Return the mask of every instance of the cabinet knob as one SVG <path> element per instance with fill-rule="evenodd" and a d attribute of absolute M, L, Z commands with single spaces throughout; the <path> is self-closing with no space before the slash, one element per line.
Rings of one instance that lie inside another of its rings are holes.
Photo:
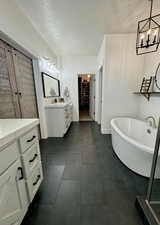
<path fill-rule="evenodd" d="M 34 134 L 31 139 L 27 140 L 28 143 L 34 140 L 36 137 Z"/>
<path fill-rule="evenodd" d="M 23 180 L 24 178 L 23 171 L 22 167 L 18 167 L 18 172 L 19 170 L 20 174 L 19 180 Z"/>
<path fill-rule="evenodd" d="M 33 158 L 30 160 L 29 159 L 29 163 L 35 162 L 34 161 L 38 156 L 38 154 L 35 154 Z"/>
<path fill-rule="evenodd" d="M 34 186 L 37 184 L 41 177 L 39 174 L 37 177 L 37 180 L 33 183 L 33 187 Z"/>

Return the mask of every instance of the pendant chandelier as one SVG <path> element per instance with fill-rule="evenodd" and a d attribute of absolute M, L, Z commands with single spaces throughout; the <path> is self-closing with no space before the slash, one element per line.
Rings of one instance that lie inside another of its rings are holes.
<path fill-rule="evenodd" d="M 148 0 L 151 1 L 150 13 L 149 18 L 147 18 L 138 22 L 137 36 L 136 47 L 136 51 L 137 55 L 140 55 L 157 51 L 160 43 L 160 14 L 152 16 L 153 4 L 153 0 Z"/>

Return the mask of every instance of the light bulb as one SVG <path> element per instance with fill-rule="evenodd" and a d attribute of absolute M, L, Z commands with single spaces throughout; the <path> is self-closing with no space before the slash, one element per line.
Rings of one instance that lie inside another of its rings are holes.
<path fill-rule="evenodd" d="M 90 75 L 86 76 L 89 78 L 92 76 Z"/>
<path fill-rule="evenodd" d="M 158 31 L 157 28 L 154 33 L 154 36 L 156 36 Z"/>
<path fill-rule="evenodd" d="M 141 40 L 144 39 L 145 35 L 143 34 L 141 34 L 140 38 Z"/>
<path fill-rule="evenodd" d="M 151 32 L 151 29 L 150 28 L 147 32 L 148 36 Z"/>

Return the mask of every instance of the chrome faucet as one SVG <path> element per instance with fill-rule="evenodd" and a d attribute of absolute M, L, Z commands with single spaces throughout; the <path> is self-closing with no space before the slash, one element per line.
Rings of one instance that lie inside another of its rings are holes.
<path fill-rule="evenodd" d="M 156 121 L 154 117 L 153 116 L 149 116 L 145 118 L 145 121 L 148 122 L 150 127 L 157 128 L 156 123 Z"/>

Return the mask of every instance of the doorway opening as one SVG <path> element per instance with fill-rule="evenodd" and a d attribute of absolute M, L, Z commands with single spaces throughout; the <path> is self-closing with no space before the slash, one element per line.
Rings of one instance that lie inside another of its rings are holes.
<path fill-rule="evenodd" d="M 79 120 L 82 121 L 90 121 L 95 120 L 95 74 L 80 74 L 82 75 L 78 75 L 78 81 L 79 99 Z"/>

